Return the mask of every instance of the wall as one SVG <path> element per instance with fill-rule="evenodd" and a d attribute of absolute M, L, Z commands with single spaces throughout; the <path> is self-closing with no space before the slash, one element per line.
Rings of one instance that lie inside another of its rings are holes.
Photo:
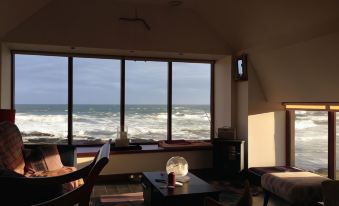
<path fill-rule="evenodd" d="M 0 108 L 6 109 L 10 109 L 11 103 L 11 91 L 10 87 L 11 83 L 11 54 L 9 50 L 6 46 L 5 44 L 1 44 L 1 53 L 0 68 L 1 76 L 0 74 L 1 79 L 0 82 L 1 86 L 0 91 L 1 98 L 0 99 L 1 106 Z"/>
<path fill-rule="evenodd" d="M 174 156 L 180 156 L 184 157 L 187 161 L 189 165 L 189 169 L 195 169 L 212 168 L 212 151 L 186 151 L 184 152 L 168 152 L 154 153 L 132 154 L 123 154 L 111 155 L 109 163 L 106 166 L 101 173 L 101 175 L 120 174 L 138 173 L 148 171 L 164 171 L 166 166 L 168 159 Z M 78 158 L 78 168 L 80 168 L 91 162 L 93 158 L 82 157 L 84 158 Z"/>
<path fill-rule="evenodd" d="M 285 112 L 279 102 L 275 103 L 268 100 L 266 96 L 265 91 L 262 86 L 255 69 L 250 60 L 249 62 L 248 101 L 248 166 L 253 167 L 268 166 L 285 165 Z"/>
<path fill-rule="evenodd" d="M 215 131 L 216 133 L 218 128 L 226 126 L 232 126 L 232 91 L 231 56 L 230 56 L 219 59 L 215 64 Z"/>
<path fill-rule="evenodd" d="M 244 146 L 245 152 L 244 150 L 245 158 L 245 168 L 249 167 L 248 166 L 248 114 L 248 103 L 249 105 L 248 98 L 248 81 L 239 81 L 234 83 L 236 93 L 235 97 L 236 101 L 236 121 L 237 135 L 239 139 L 244 140 L 245 140 L 245 148 Z"/>
<path fill-rule="evenodd" d="M 285 165 L 285 111 L 277 111 L 275 112 L 271 112 L 253 115 L 250 115 L 248 119 L 249 129 L 248 127 L 249 135 L 248 141 L 249 163 L 249 167 Z"/>

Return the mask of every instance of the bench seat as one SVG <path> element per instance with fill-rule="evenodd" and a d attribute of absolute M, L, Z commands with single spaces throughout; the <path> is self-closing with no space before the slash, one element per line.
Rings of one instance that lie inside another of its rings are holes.
<path fill-rule="evenodd" d="M 293 205 L 311 205 L 317 202 L 322 201 L 322 192 L 321 183 L 329 179 L 313 173 L 309 172 L 280 172 L 276 173 L 270 173 L 264 174 L 261 178 L 261 184 L 266 193 L 265 195 L 266 197 L 263 205 L 267 205 L 268 201 L 269 194 L 272 193 L 279 197 L 280 197 Z"/>

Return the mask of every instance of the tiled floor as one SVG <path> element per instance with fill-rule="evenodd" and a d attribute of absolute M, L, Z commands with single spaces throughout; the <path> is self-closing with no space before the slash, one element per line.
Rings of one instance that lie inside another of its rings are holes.
<path fill-rule="evenodd" d="M 142 188 L 141 184 L 138 184 L 135 183 L 131 184 L 106 184 L 96 185 L 93 190 L 90 205 L 93 206 L 106 206 L 105 204 L 101 204 L 100 201 L 100 196 L 102 195 L 119 194 L 135 192 L 141 192 Z M 220 196 L 220 201 L 227 204 L 228 205 L 235 205 L 235 204 L 240 196 L 240 194 L 235 192 L 232 192 L 232 188 L 231 190 L 223 191 Z M 287 206 L 288 204 L 277 198 L 273 197 L 272 197 L 269 202 L 269 206 Z M 263 195 L 260 191 L 259 194 L 255 196 L 253 196 L 253 206 L 262 206 L 263 204 Z M 239 190 L 239 188 L 235 188 L 235 190 Z"/>

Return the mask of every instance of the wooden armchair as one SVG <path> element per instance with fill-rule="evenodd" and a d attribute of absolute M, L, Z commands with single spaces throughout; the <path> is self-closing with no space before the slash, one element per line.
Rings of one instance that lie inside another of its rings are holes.
<path fill-rule="evenodd" d="M 50 200 L 38 204 L 32 203 L 38 206 L 57 205 L 74 205 L 78 203 L 81 206 L 89 205 L 90 197 L 95 181 L 101 171 L 108 162 L 109 161 L 110 147 L 111 140 L 101 147 L 92 163 L 85 167 L 74 172 L 59 176 L 47 177 L 0 177 L 1 186 L 0 191 L 2 195 L 6 200 L 4 201 L 0 199 L 0 201 L 5 202 L 11 205 L 32 205 L 21 196 L 35 195 L 36 196 L 46 188 L 50 189 L 62 184 L 74 181 L 82 178 L 84 180 L 84 184 L 76 189 Z M 14 192 L 9 188 L 5 189 L 2 185 L 6 185 L 12 188 L 17 192 Z"/>

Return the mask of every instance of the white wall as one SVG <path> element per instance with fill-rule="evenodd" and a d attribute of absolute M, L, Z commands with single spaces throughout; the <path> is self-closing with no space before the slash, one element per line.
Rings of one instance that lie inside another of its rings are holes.
<path fill-rule="evenodd" d="M 249 60 L 249 68 L 248 72 L 249 76 L 248 87 L 248 159 L 248 166 L 253 167 L 268 166 L 285 165 L 285 112 L 280 102 L 272 102 L 267 99 L 265 91 L 266 91 L 262 86 L 255 69 Z"/>
<path fill-rule="evenodd" d="M 218 60 L 215 64 L 215 127 L 216 133 L 218 128 L 225 126 L 232 126 L 232 82 L 231 59 L 231 55 Z"/>
<path fill-rule="evenodd" d="M 271 112 L 253 115 L 250 115 L 248 119 L 249 127 L 248 129 L 249 133 L 248 141 L 249 163 L 249 167 L 252 167 L 285 165 L 285 131 L 284 133 L 285 125 L 285 111 L 280 111 L 278 112 Z"/>
<path fill-rule="evenodd" d="M 212 151 L 185 151 L 183 152 L 168 152 L 154 153 L 132 154 L 122 154 L 110 155 L 110 160 L 108 164 L 101 173 L 101 175 L 121 174 L 138 173 L 148 171 L 164 171 L 167 162 L 171 157 L 176 156 L 180 156 L 184 157 L 187 161 L 189 165 L 189 169 L 197 169 L 212 168 Z M 78 168 L 80 168 L 91 162 L 93 158 L 83 157 L 78 159 Z"/>
<path fill-rule="evenodd" d="M 0 74 L 1 79 L 0 82 L 1 86 L 0 91 L 1 98 L 0 99 L 1 106 L 0 108 L 6 109 L 10 109 L 11 103 L 11 58 L 11 54 L 9 50 L 6 46 L 5 44 L 1 44 L 1 53 L 0 68 L 1 76 Z"/>

